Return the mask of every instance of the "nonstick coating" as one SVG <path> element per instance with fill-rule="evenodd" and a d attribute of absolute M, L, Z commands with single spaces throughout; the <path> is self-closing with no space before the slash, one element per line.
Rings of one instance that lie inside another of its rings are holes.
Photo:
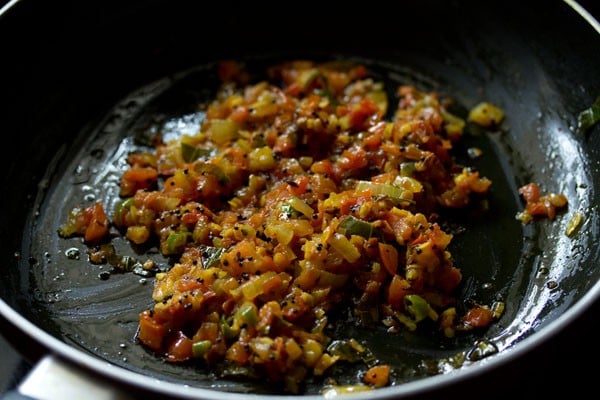
<path fill-rule="evenodd" d="M 228 392 L 273 393 L 270 385 L 215 378 L 207 370 L 165 364 L 134 342 L 138 313 L 151 305 L 152 281 L 130 273 L 113 275 L 106 281 L 97 277 L 107 266 L 90 265 L 80 239 L 61 240 L 55 232 L 72 207 L 100 200 L 113 205 L 123 154 L 135 147 L 130 137 L 158 126 L 196 126 L 195 104 L 210 98 L 217 85 L 213 64 L 220 59 L 240 59 L 257 68 L 275 61 L 299 58 L 350 58 L 364 63 L 390 87 L 406 82 L 454 98 L 459 115 L 483 99 L 492 101 L 505 110 L 507 117 L 499 129 L 489 132 L 472 127 L 456 154 L 493 181 L 489 213 L 484 216 L 462 215 L 448 221 L 468 229 L 455 237 L 450 249 L 465 278 L 459 296 L 486 304 L 495 298 L 506 303 L 505 315 L 486 332 L 443 343 L 408 335 L 389 336 L 381 329 L 340 328 L 338 334 L 366 339 L 378 357 L 402 368 L 397 386 L 376 391 L 382 397 L 418 392 L 502 362 L 558 330 L 598 298 L 600 291 L 598 200 L 600 148 L 598 126 L 584 133 L 577 130 L 576 116 L 600 95 L 599 34 L 563 2 L 544 2 L 544 13 L 540 15 L 537 2 L 461 2 L 407 1 L 392 13 L 384 3 L 371 2 L 369 9 L 332 12 L 323 8 L 308 8 L 275 19 L 256 12 L 255 6 L 210 10 L 197 3 L 176 1 L 86 2 L 79 4 L 34 4 L 23 1 L 0 20 L 0 37 L 22 36 L 24 40 L 7 45 L 1 78 L 9 104 L 1 110 L 3 125 L 14 142 L 4 160 L 6 168 L 2 200 L 0 297 L 12 310 L 4 316 L 18 326 L 35 325 L 29 335 L 66 356 L 97 371 L 105 359 L 112 366 L 99 372 L 132 384 L 146 385 L 155 378 L 176 384 L 155 385 L 155 391 L 183 397 L 227 397 Z M 569 208 L 554 221 L 541 221 L 523 227 L 514 215 L 523 207 L 515 189 L 532 180 L 545 190 L 564 193 L 569 200 Z M 449 374 L 428 377 L 421 361 L 435 361 L 468 352 L 479 338 L 491 344 L 500 352 Z M 575 237 L 565 236 L 566 224 L 577 211 L 584 215 L 584 223 Z M 465 152 L 470 145 L 483 149 L 484 157 L 469 161 Z M 121 250 L 140 257 L 125 241 L 116 242 Z M 318 394 L 321 382 L 308 383 L 307 394 Z M 47 33 L 41 37 L 32 35 L 28 26 Z M 182 383 L 190 386 L 175 390 Z"/>

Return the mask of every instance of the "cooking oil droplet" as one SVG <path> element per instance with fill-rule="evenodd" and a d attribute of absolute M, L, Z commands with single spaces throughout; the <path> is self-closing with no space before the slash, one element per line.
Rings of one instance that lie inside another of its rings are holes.
<path fill-rule="evenodd" d="M 88 181 L 89 179 L 89 174 L 90 174 L 88 166 L 78 165 L 73 172 L 73 183 L 78 184 L 84 183 Z"/>
<path fill-rule="evenodd" d="M 487 282 L 482 284 L 482 289 L 486 289 L 484 290 L 490 289 L 494 286 L 492 285 L 494 284 L 490 283 Z"/>
<path fill-rule="evenodd" d="M 62 292 L 58 291 L 54 293 L 50 296 L 49 302 L 57 302 L 61 300 L 62 298 Z"/>
<path fill-rule="evenodd" d="M 49 304 L 52 304 L 58 302 L 62 299 L 62 293 L 59 289 L 59 291 L 43 293 L 38 289 L 34 291 L 34 296 L 37 300 L 45 302 Z"/>
<path fill-rule="evenodd" d="M 556 289 L 558 287 L 558 283 L 555 281 L 550 281 L 546 283 L 546 286 L 550 289 Z"/>
<path fill-rule="evenodd" d="M 475 159 L 479 157 L 483 154 L 482 150 L 476 147 L 471 147 L 467 149 L 467 153 L 468 155 L 471 159 Z"/>
<path fill-rule="evenodd" d="M 68 259 L 75 260 L 79 260 L 80 258 L 80 250 L 76 248 L 70 248 L 65 251 L 65 255 L 66 255 Z"/>
<path fill-rule="evenodd" d="M 91 202 L 95 201 L 96 197 L 94 194 L 90 193 L 89 193 L 84 196 L 84 201 Z"/>

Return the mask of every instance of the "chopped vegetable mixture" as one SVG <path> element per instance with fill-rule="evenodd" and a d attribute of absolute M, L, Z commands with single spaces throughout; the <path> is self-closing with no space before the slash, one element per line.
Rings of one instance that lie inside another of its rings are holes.
<path fill-rule="evenodd" d="M 214 101 L 207 106 L 200 132 L 166 141 L 157 136 L 153 151 L 128 154 L 128 167 L 120 182 L 121 199 L 109 222 L 101 203 L 85 209 L 75 208 L 59 231 L 62 236 L 82 235 L 90 245 L 106 241 L 111 223 L 136 245 L 156 240 L 163 255 L 178 259 L 169 271 L 157 273 L 153 295 L 154 307 L 140 313 L 138 339 L 145 346 L 172 362 L 197 362 L 211 367 L 226 366 L 281 383 L 291 392 L 298 392 L 307 376 L 322 376 L 336 363 L 368 359 L 369 350 L 352 338 L 330 338 L 327 333 L 328 318 L 339 306 L 350 305 L 356 321 L 383 324 L 391 334 L 403 330 L 415 331 L 425 320 L 437 326 L 441 333 L 451 338 L 458 331 L 487 327 L 499 314 L 486 305 L 475 305 L 463 315 L 458 314 L 453 293 L 463 278 L 447 249 L 453 237 L 435 221 L 439 208 L 462 208 L 486 194 L 492 182 L 474 170 L 456 163 L 451 151 L 454 143 L 460 139 L 466 122 L 448 111 L 436 93 L 425 93 L 412 86 L 397 87 L 397 106 L 389 112 L 390 100 L 382 83 L 372 79 L 366 66 L 342 62 L 318 63 L 296 60 L 269 68 L 268 81 L 252 82 L 239 63 L 225 62 L 218 67 L 222 85 Z M 567 204 L 563 195 L 540 196 L 538 187 L 532 184 L 519 190 L 527 201 L 527 214 L 554 217 L 556 209 Z M 501 109 L 484 102 L 470 113 L 469 119 L 488 127 L 499 123 L 504 116 Z M 366 366 L 362 384 L 375 388 L 389 384 L 390 366 L 374 363 Z M 108 250 L 95 257 L 116 256 Z"/>

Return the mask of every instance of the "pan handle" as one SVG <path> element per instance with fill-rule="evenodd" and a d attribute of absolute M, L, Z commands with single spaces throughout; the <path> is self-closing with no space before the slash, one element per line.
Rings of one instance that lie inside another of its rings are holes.
<path fill-rule="evenodd" d="M 55 355 L 50 354 L 43 357 L 33 368 L 15 390 L 10 391 L 1 396 L 0 400 L 54 400 L 75 399 L 98 400 L 133 400 L 133 397 L 98 377 L 90 374 L 62 360 Z"/>

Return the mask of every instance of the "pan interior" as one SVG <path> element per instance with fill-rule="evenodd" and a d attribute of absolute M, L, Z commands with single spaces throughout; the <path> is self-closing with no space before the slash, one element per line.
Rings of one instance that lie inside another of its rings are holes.
<path fill-rule="evenodd" d="M 380 37 L 379 28 L 391 38 L 399 33 L 394 15 L 383 20 L 368 34 L 340 43 L 340 52 L 332 57 L 349 58 L 364 54 L 358 61 L 366 63 L 392 88 L 399 83 L 409 83 L 456 100 L 456 114 L 461 114 L 483 99 L 503 107 L 508 118 L 496 132 L 470 128 L 456 154 L 493 181 L 487 215 L 446 215 L 448 225 L 465 227 L 465 233 L 455 236 L 450 249 L 464 276 L 459 297 L 488 304 L 493 298 L 506 302 L 504 316 L 486 332 L 445 341 L 409 334 L 387 335 L 382 328 L 364 329 L 340 323 L 335 327 L 340 335 L 365 339 L 380 360 L 399 366 L 398 384 L 423 378 L 435 370 L 446 372 L 481 339 L 500 357 L 506 349 L 542 331 L 593 290 L 600 279 L 597 195 L 600 146 L 599 125 L 586 134 L 577 133 L 575 117 L 600 91 L 596 70 L 599 60 L 595 47 L 597 36 L 584 43 L 590 35 L 567 9 L 548 4 L 544 20 L 533 6 L 517 4 L 522 14 L 513 15 L 510 2 L 489 2 L 488 7 L 458 6 L 456 2 L 433 2 L 426 16 L 442 32 L 421 29 L 420 23 L 404 22 L 399 32 L 420 32 L 414 40 L 400 42 Z M 174 382 L 224 391 L 261 393 L 271 391 L 269 385 L 235 379 L 219 379 L 202 368 L 166 364 L 134 342 L 139 312 L 151 306 L 152 281 L 130 273 L 113 275 L 106 281 L 98 277 L 107 267 L 90 264 L 80 239 L 61 240 L 55 231 L 72 207 L 98 201 L 115 204 L 118 178 L 123 169 L 122 156 L 135 147 L 133 136 L 156 128 L 172 132 L 196 129 L 202 115 L 196 112 L 196 104 L 211 98 L 216 88 L 214 65 L 203 61 L 243 54 L 240 49 L 210 53 L 221 46 L 208 44 L 204 56 L 191 56 L 189 49 L 198 42 L 190 36 L 185 40 L 182 22 L 169 31 L 179 40 L 169 53 L 172 36 L 150 37 L 158 45 L 125 46 L 119 35 L 153 23 L 166 25 L 170 17 L 200 15 L 180 12 L 181 4 L 166 9 L 158 0 L 143 8 L 135 0 L 99 25 L 101 34 L 96 38 L 85 28 L 94 26 L 93 6 L 86 17 L 67 20 L 83 10 L 51 10 L 37 21 L 52 35 L 52 15 L 74 30 L 89 35 L 89 54 L 82 48 L 75 58 L 71 47 L 55 45 L 28 59 L 51 64 L 45 70 L 16 69 L 0 76 L 30 80 L 32 84 L 6 88 L 15 100 L 11 105 L 28 111 L 36 94 L 43 93 L 35 119 L 28 112 L 1 111 L 19 144 L 8 156 L 5 188 L 16 182 L 27 182 L 27 191 L 3 198 L 2 237 L 4 259 L 11 260 L 0 267 L 0 297 L 19 313 L 50 334 L 80 350 L 132 371 Z M 523 227 L 514 217 L 523 206 L 515 189 L 531 181 L 539 183 L 543 190 L 564 193 L 569 200 L 569 208 L 554 221 L 540 221 Z M 322 40 L 308 51 L 304 38 L 290 34 L 287 53 L 311 58 L 333 56 Z M 579 211 L 584 221 L 574 237 L 564 235 L 568 221 Z M 108 55 L 113 52 L 131 64 L 96 58 L 97 46 Z M 272 48 L 278 57 L 247 58 L 248 63 L 269 64 L 286 52 Z M 249 29 L 242 7 L 229 25 Z M 120 252 L 142 257 L 124 241 L 114 240 Z M 468 147 L 481 147 L 484 155 L 476 160 L 467 159 Z M 423 13 L 420 2 L 406 2 L 407 13 Z M 309 382 L 307 393 L 318 393 L 323 382 Z M 244 53 L 249 54 L 263 46 L 250 42 Z M 30 46 L 23 46 L 9 60 L 19 59 Z M 139 88 L 128 95 L 108 88 Z M 173 66 L 200 65 L 172 74 Z M 149 255 L 161 263 L 169 263 L 150 248 Z M 130 26 L 132 14 L 143 16 L 135 27 Z M 353 381 L 355 370 L 337 372 Z M 56 95 L 54 84 L 72 95 Z M 560 35 L 563 23 L 574 35 Z M 322 28 L 331 34 L 338 31 L 334 26 Z M 268 25 L 267 33 L 283 27 Z M 376 31 L 379 45 L 371 46 Z M 511 25 L 502 20 L 510 14 Z M 446 24 L 452 18 L 460 24 Z"/>
<path fill-rule="evenodd" d="M 204 116 L 196 106 L 211 99 L 217 87 L 214 64 L 207 64 L 187 70 L 138 89 L 116 104 L 104 119 L 79 137 L 80 142 L 55 160 L 56 168 L 47 172 L 48 187 L 38 194 L 38 212 L 32 218 L 32 227 L 19 284 L 33 292 L 28 317 L 42 324 L 53 335 L 86 352 L 131 370 L 196 387 L 213 388 L 224 391 L 263 393 L 273 392 L 270 386 L 233 377 L 225 379 L 199 366 L 166 364 L 135 342 L 138 314 L 151 306 L 152 279 L 130 273 L 112 274 L 105 280 L 99 278 L 111 266 L 89 264 L 86 247 L 80 239 L 60 239 L 56 228 L 66 220 L 68 212 L 75 206 L 86 206 L 101 200 L 110 211 L 118 199 L 118 180 L 126 165 L 124 161 L 127 152 L 143 149 L 133 138 L 159 131 L 166 137 L 195 132 Z M 477 169 L 494 182 L 490 197 L 490 212 L 481 215 L 466 211 L 444 216 L 444 224 L 457 232 L 450 249 L 464 277 L 458 298 L 487 305 L 496 299 L 507 304 L 502 318 L 485 332 L 459 336 L 451 340 L 411 333 L 387 334 L 383 326 L 363 328 L 345 322 L 343 317 L 333 324 L 334 337 L 364 340 L 377 358 L 398 368 L 395 385 L 476 362 L 485 343 L 485 354 L 493 354 L 523 339 L 541 327 L 547 314 L 558 312 L 556 308 L 568 296 L 556 282 L 569 276 L 577 258 L 584 256 L 562 232 L 571 210 L 554 222 L 542 221 L 524 226 L 514 216 L 523 207 L 516 188 L 541 171 L 531 171 L 505 125 L 491 132 L 469 125 L 468 132 L 455 150 L 456 159 Z M 366 64 L 390 89 L 402 84 L 413 84 L 424 90 L 439 90 L 443 96 L 453 97 L 451 91 L 445 92 L 442 83 L 410 69 L 372 59 L 355 59 Z M 163 266 L 170 264 L 156 249 L 134 249 L 123 239 L 114 239 L 117 252 L 137 258 L 150 257 Z M 574 144 L 565 132 L 552 142 L 554 157 L 571 157 Z M 331 371 L 339 384 L 352 383 L 359 371 L 343 365 Z M 574 187 L 558 186 L 554 180 L 546 183 L 551 190 L 566 191 L 570 199 L 586 184 L 584 179 Z M 463 116 L 473 99 L 458 97 L 455 111 Z M 317 393 L 323 388 L 323 381 L 309 381 L 306 393 Z M 468 158 L 468 148 L 479 147 L 485 156 L 474 159 Z M 268 65 L 272 59 L 254 59 L 247 64 Z"/>

